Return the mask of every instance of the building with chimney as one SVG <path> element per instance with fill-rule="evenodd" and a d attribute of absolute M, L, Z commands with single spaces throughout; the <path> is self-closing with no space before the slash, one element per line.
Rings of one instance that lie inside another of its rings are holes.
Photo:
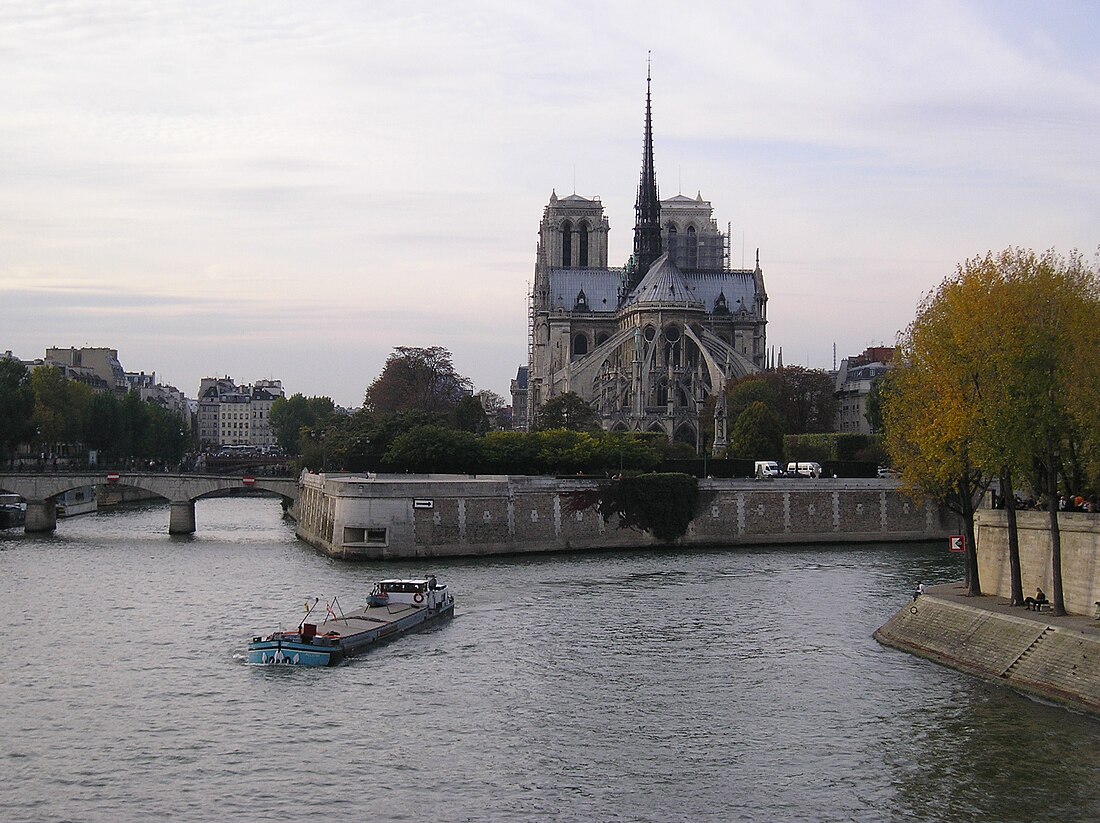
<path fill-rule="evenodd" d="M 270 424 L 270 410 L 275 400 L 285 396 L 280 380 L 260 380 L 251 385 L 237 385 L 230 376 L 219 378 L 202 378 L 198 398 L 197 422 L 200 444 L 204 448 L 224 446 L 244 446 L 259 449 L 274 447 L 277 442 Z"/>
<path fill-rule="evenodd" d="M 526 402 L 528 426 L 541 404 L 572 391 L 594 406 L 601 426 L 607 431 L 658 432 L 701 450 L 719 451 L 726 446 L 725 389 L 728 382 L 765 368 L 767 299 L 758 251 L 754 269 L 730 269 L 728 235 L 719 231 L 710 201 L 678 195 L 661 201 L 655 171 L 652 119 L 651 79 L 648 75 L 641 174 L 636 198 L 633 253 L 622 267 L 612 267 L 608 258 L 609 223 L 599 197 L 551 195 L 540 224 L 533 290 L 530 296 Z M 713 438 L 703 443 L 704 415 L 713 419 Z"/>

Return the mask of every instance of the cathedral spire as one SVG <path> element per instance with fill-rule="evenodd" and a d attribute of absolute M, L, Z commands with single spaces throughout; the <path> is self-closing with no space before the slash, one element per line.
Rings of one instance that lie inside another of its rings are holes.
<path fill-rule="evenodd" d="M 647 86 L 644 142 L 641 174 L 635 208 L 636 214 L 636 222 L 634 232 L 634 283 L 629 284 L 633 287 L 646 273 L 651 265 L 662 253 L 660 221 L 660 205 L 654 165 L 651 108 L 651 74 L 647 57 Z"/>

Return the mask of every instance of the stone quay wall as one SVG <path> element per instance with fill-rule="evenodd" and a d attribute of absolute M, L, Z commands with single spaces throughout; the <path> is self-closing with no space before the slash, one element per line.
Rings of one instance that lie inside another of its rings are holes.
<path fill-rule="evenodd" d="M 1096 604 L 1100 599 L 1100 515 L 1074 512 L 1061 512 L 1058 516 L 1061 544 L 1062 584 L 1066 611 L 1072 614 L 1093 616 L 1096 612 Z M 1007 516 L 1003 510 L 983 509 L 977 512 L 975 525 L 980 586 L 983 592 L 1009 599 L 1011 595 L 1008 544 Z M 1052 591 L 1052 554 L 1048 512 L 1020 511 L 1017 516 L 1022 586 L 1025 596 L 1034 594 L 1036 587 L 1041 587 L 1049 597 Z"/>
<path fill-rule="evenodd" d="M 940 590 L 952 587 L 938 587 L 904 607 L 873 635 L 879 642 L 970 674 L 1094 714 L 1100 713 L 1100 634 L 1089 618 L 1054 618 L 1017 609 L 1014 615 L 1002 598 L 974 598 L 968 603 L 962 594 L 940 594 Z"/>
<path fill-rule="evenodd" d="M 328 555 L 348 559 L 390 559 L 468 556 L 611 548 L 642 548 L 660 544 L 651 535 L 605 522 L 594 509 L 573 510 L 571 494 L 596 488 L 601 481 L 591 479 L 514 476 L 304 474 L 295 511 L 298 536 Z M 693 546 L 780 543 L 906 541 L 942 539 L 957 530 L 950 518 L 933 505 L 914 502 L 901 493 L 895 480 L 800 479 L 775 480 L 700 480 L 700 495 L 692 524 L 676 545 Z"/>

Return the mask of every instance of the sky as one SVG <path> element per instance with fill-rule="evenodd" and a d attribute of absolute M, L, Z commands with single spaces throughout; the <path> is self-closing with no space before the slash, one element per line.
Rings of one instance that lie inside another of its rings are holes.
<path fill-rule="evenodd" d="M 202 377 L 229 375 L 241 383 L 277 377 L 288 392 L 327 396 L 355 408 L 395 346 L 444 346 L 461 374 L 504 397 L 527 349 L 527 311 L 540 219 L 552 191 L 601 197 L 610 223 L 610 263 L 621 266 L 631 253 L 634 205 L 642 152 L 647 59 L 651 60 L 656 172 L 662 197 L 702 194 L 731 236 L 731 263 L 752 266 L 758 248 L 768 294 L 768 343 L 789 363 L 825 369 L 871 345 L 891 344 L 913 318 L 921 299 L 970 257 L 1012 246 L 1082 252 L 1095 266 L 1100 235 L 1100 7 L 1093 2 L 741 2 L 524 2 L 517 0 L 391 3 L 173 0 L 86 2 L 5 0 L 0 6 L 0 350 L 33 360 L 50 347 L 104 346 L 116 349 L 126 370 L 151 372 L 193 397 Z"/>

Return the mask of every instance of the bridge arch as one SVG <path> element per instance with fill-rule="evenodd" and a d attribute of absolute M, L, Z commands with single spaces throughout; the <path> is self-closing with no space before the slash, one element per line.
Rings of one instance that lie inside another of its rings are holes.
<path fill-rule="evenodd" d="M 285 510 L 296 501 L 298 494 L 298 479 L 292 478 L 181 474 L 146 472 L 81 473 L 0 473 L 0 490 L 20 495 L 27 501 L 26 531 L 53 531 L 56 526 L 56 508 L 52 500 L 70 489 L 102 484 L 133 487 L 166 499 L 170 505 L 169 534 L 189 534 L 195 531 L 194 501 L 201 498 L 232 495 L 257 490 L 283 498 Z"/>

